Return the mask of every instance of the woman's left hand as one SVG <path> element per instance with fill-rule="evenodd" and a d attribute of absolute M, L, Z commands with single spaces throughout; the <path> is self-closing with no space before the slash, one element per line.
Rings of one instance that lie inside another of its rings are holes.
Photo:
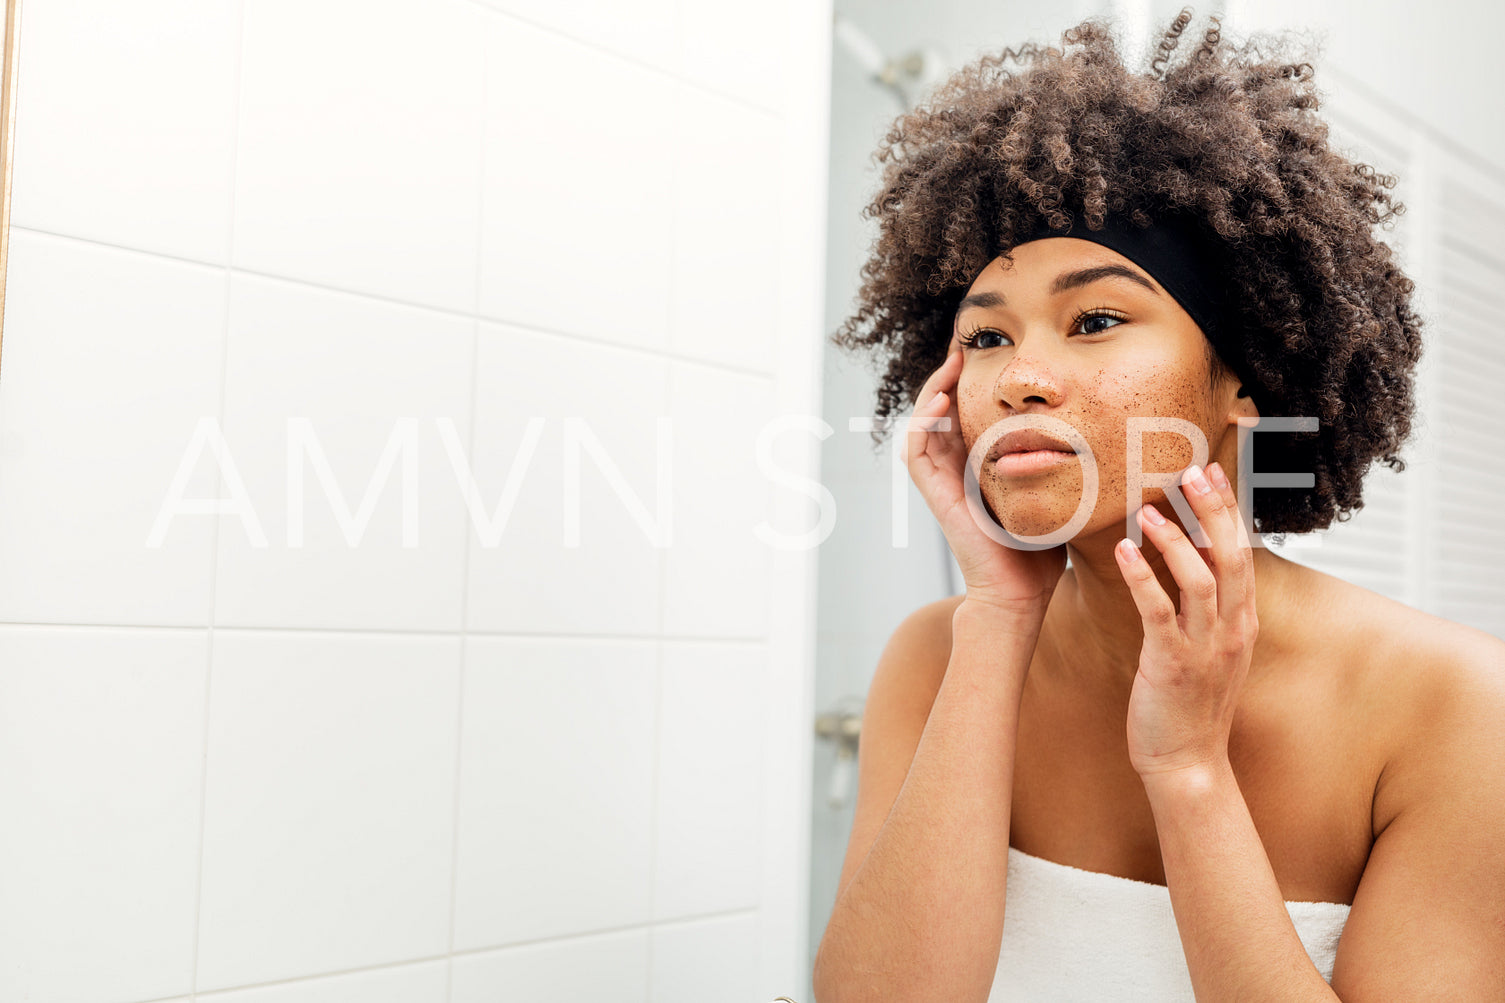
<path fill-rule="evenodd" d="M 1153 775 L 1227 766 L 1229 735 L 1257 635 L 1253 557 L 1232 490 L 1219 465 L 1212 464 L 1212 478 L 1183 478 L 1183 491 L 1211 546 L 1199 549 L 1173 520 L 1154 523 L 1143 506 L 1137 516 L 1147 539 L 1159 550 L 1180 589 L 1180 613 L 1141 554 L 1125 539 L 1116 548 L 1117 561 L 1143 620 L 1144 640 L 1128 706 L 1127 736 L 1130 761 L 1143 780 Z"/>

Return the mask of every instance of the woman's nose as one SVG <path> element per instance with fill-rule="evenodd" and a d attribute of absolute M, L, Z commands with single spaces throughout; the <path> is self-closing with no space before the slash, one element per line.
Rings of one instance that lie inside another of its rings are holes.
<path fill-rule="evenodd" d="M 1031 403 L 1053 406 L 1059 402 L 1061 395 L 1059 372 L 1060 360 L 1053 358 L 1050 350 L 1041 346 L 1041 338 L 1026 340 L 1000 370 L 994 384 L 994 399 L 1018 411 Z"/>

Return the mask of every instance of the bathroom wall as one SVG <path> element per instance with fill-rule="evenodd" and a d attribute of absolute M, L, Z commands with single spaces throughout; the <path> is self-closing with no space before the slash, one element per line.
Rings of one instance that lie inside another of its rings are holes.
<path fill-rule="evenodd" d="M 13 212 L 0 388 L 0 1001 L 59 1003 L 212 1000 L 228 1003 L 463 1003 L 500 1000 L 767 1001 L 804 977 L 815 551 L 763 542 L 808 529 L 814 508 L 789 478 L 814 476 L 819 441 L 807 431 L 768 428 L 778 414 L 818 414 L 830 6 L 819 2 L 734 5 L 708 0 L 26 0 L 22 20 Z"/>

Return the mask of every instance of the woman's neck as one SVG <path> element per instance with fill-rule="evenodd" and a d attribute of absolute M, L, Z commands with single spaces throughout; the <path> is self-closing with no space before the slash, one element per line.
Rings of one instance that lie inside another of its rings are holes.
<path fill-rule="evenodd" d="M 1142 618 L 1119 568 L 1113 549 L 1123 533 L 1115 531 L 1080 538 L 1067 545 L 1071 563 L 1052 597 L 1042 634 L 1048 676 L 1096 702 L 1126 708 L 1137 670 L 1143 635 Z M 1281 632 L 1280 623 L 1284 592 L 1294 583 L 1288 572 L 1298 566 L 1260 546 L 1252 549 L 1256 582 L 1256 611 L 1260 625 L 1260 649 L 1268 649 Z M 1141 550 L 1165 592 L 1180 611 L 1180 589 L 1159 551 L 1147 540 Z M 1249 681 L 1253 681 L 1258 664 L 1251 664 Z"/>

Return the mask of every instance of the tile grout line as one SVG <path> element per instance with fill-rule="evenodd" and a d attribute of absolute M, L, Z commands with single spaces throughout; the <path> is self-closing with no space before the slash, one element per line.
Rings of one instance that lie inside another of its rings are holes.
<path fill-rule="evenodd" d="M 660 778 L 664 726 L 665 646 L 668 561 L 666 548 L 656 548 L 658 608 L 654 652 L 652 747 L 650 773 L 649 828 L 647 871 L 648 896 L 644 1001 L 651 1000 L 654 981 L 657 866 L 659 854 Z M 672 349 L 675 342 L 674 284 L 676 277 L 679 214 L 682 206 L 678 182 L 678 155 L 672 157 L 669 169 L 670 202 L 668 251 L 666 266 L 670 287 L 665 318 L 665 343 Z M 669 148 L 677 152 L 683 115 L 681 88 L 671 83 L 673 96 L 669 129 Z M 665 365 L 661 413 L 672 418 L 674 394 L 675 368 L 671 361 Z M 682 0 L 675 0 L 674 43 L 677 49 L 680 44 Z M 669 488 L 672 506 L 673 485 L 672 479 Z"/>
<path fill-rule="evenodd" d="M 679 68 L 670 69 L 637 56 L 628 51 L 613 49 L 592 40 L 571 34 L 563 29 L 491 5 L 483 0 L 467 0 L 493 15 L 516 22 L 576 44 L 599 54 L 608 56 L 652 74 L 683 82 L 697 90 L 771 119 L 782 119 L 782 112 L 773 108 L 765 107 L 734 93 L 722 90 L 692 77 Z M 679 34 L 682 3 L 676 2 L 675 42 L 683 44 Z"/>
<path fill-rule="evenodd" d="M 458 906 L 458 876 L 463 765 L 463 732 L 466 686 L 470 653 L 469 634 L 469 589 L 473 526 L 468 525 L 462 555 L 460 609 L 460 659 L 456 703 L 455 757 L 453 775 L 454 803 L 452 823 L 449 919 L 446 946 L 444 1000 L 448 1003 L 453 999 L 454 953 Z M 472 307 L 476 318 L 480 315 L 485 227 L 486 152 L 488 134 L 489 38 L 494 22 L 483 8 L 480 13 L 480 111 L 476 134 L 477 150 L 477 182 L 475 262 Z M 481 322 L 477 318 L 471 324 L 472 332 L 467 450 L 474 457 L 477 432 Z"/>
<path fill-rule="evenodd" d="M 274 987 L 309 984 L 379 971 L 389 971 L 444 962 L 449 956 L 441 954 L 415 957 L 352 968 L 333 970 L 196 993 L 195 1000 L 209 1001 L 225 996 Z M 649 933 L 656 924 L 642 923 L 603 928 L 530 940 L 506 942 L 457 952 L 462 956 L 476 956 L 577 943 L 641 931 Z M 757 916 L 757 907 L 743 907 L 674 918 L 661 924 L 668 926 L 689 926 L 744 916 Z M 176 1003 L 184 998 L 181 993 L 170 996 L 156 998 L 142 1003 Z"/>
<path fill-rule="evenodd" d="M 197 1000 L 200 962 L 200 938 L 202 923 L 204 856 L 207 827 L 207 804 L 213 673 L 215 646 L 214 615 L 217 597 L 218 551 L 222 520 L 216 517 L 211 527 L 208 625 L 206 639 L 203 733 L 200 761 L 200 817 L 190 992 L 190 1000 Z M 222 433 L 225 424 L 233 287 L 234 234 L 245 38 L 246 0 L 240 0 L 237 6 L 237 37 L 234 70 L 234 96 L 232 110 L 232 135 L 229 166 L 230 176 L 224 272 L 224 304 L 221 335 L 221 365 L 217 419 Z M 217 498 L 221 486 L 216 476 L 214 490 Z"/>

